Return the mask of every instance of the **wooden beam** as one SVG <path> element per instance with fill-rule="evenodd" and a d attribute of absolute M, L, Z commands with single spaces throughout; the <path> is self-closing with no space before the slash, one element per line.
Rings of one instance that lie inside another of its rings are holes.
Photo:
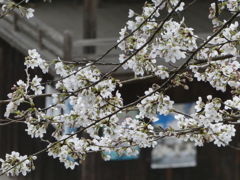
<path fill-rule="evenodd" d="M 71 61 L 72 59 L 72 36 L 70 31 L 66 31 L 64 32 L 64 36 L 63 51 L 63 57 L 64 61 Z"/>
<path fill-rule="evenodd" d="M 86 39 L 92 39 L 96 38 L 97 24 L 97 8 L 98 0 L 84 0 L 84 12 L 83 19 L 84 17 L 83 24 L 84 31 L 83 38 Z M 93 46 L 87 46 L 89 47 L 84 47 L 84 53 L 89 54 L 95 53 L 95 47 Z"/>
<path fill-rule="evenodd" d="M 75 41 L 73 45 L 75 47 L 91 46 L 100 46 L 109 45 L 113 46 L 113 45 L 117 44 L 117 38 L 101 38 L 97 39 L 84 39 L 84 40 L 82 39 Z"/>
<path fill-rule="evenodd" d="M 13 14 L 13 26 L 15 31 L 18 31 L 19 30 L 18 25 L 18 21 L 19 17 L 17 13 L 15 11 Z"/>

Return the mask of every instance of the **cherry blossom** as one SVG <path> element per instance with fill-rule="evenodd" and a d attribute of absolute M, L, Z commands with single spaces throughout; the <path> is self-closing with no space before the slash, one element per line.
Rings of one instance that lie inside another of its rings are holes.
<path fill-rule="evenodd" d="M 31 8 L 27 8 L 29 9 L 26 9 L 26 16 L 28 19 L 33 17 L 35 15 L 33 13 L 35 10 Z"/>
<path fill-rule="evenodd" d="M 240 98 L 240 75 L 239 71 L 240 65 L 237 60 L 240 55 L 240 41 L 239 22 L 234 20 L 240 13 L 238 0 L 228 0 L 220 1 L 210 4 L 209 14 L 208 18 L 212 21 L 213 33 L 206 38 L 199 37 L 194 31 L 194 27 L 188 27 L 184 17 L 180 16 L 182 11 L 187 7 L 184 3 L 178 0 L 152 0 L 152 3 L 145 3 L 141 12 L 129 10 L 129 19 L 120 31 L 117 47 L 122 51 L 119 56 L 119 63 L 111 70 L 104 74 L 97 68 L 101 60 L 92 61 L 76 67 L 74 62 L 65 62 L 59 58 L 50 62 L 43 60 L 35 48 L 28 51 L 28 55 L 25 59 L 26 73 L 26 79 L 18 80 L 9 93 L 5 113 L 6 120 L 11 121 L 9 117 L 13 117 L 14 122 L 24 122 L 26 126 L 25 132 L 33 138 L 39 138 L 48 143 L 46 149 L 48 155 L 58 159 L 67 168 L 74 169 L 79 163 L 83 163 L 89 153 L 100 152 L 104 160 L 110 160 L 110 156 L 105 153 L 113 151 L 120 155 L 135 155 L 139 153 L 135 147 L 145 148 L 156 146 L 158 138 L 173 137 L 185 141 L 193 141 L 197 147 L 210 142 L 218 146 L 228 146 L 236 134 L 235 124 L 239 124 Z M 215 89 L 225 92 L 228 87 L 231 91 L 232 97 L 226 100 L 211 95 L 197 98 L 194 113 L 188 114 L 177 111 L 173 106 L 175 102 L 167 95 L 169 90 L 178 86 L 187 90 L 192 90 L 186 82 L 194 79 L 207 82 Z M 22 156 L 16 151 L 11 154 L 6 154 L 6 160 L 0 159 L 2 171 L 8 175 L 24 175 L 34 169 L 33 161 L 35 156 Z M 130 103 L 125 103 L 120 92 L 126 83 L 143 80 L 158 79 L 155 83 L 141 94 L 136 95 L 138 99 Z M 45 75 L 51 65 L 57 75 L 55 80 L 51 82 L 56 90 L 51 94 L 43 94 L 45 87 L 40 76 L 29 74 L 29 69 L 40 68 Z M 157 115 L 167 115 L 175 112 L 174 118 L 179 128 L 168 127 L 159 131 L 150 124 L 158 120 Z M 121 66 L 124 70 L 129 69 L 134 75 L 133 79 L 119 80 L 115 78 L 114 74 Z M 36 106 L 34 98 L 39 96 L 51 96 L 52 100 L 45 108 Z M 28 18 L 32 18 L 34 10 L 25 8 L 19 5 L 18 10 Z M 15 7 L 15 2 L 6 1 L 2 8 L 3 14 Z M 55 130 L 52 134 L 54 141 L 44 140 L 49 126 L 54 126 Z M 136 109 L 140 112 L 134 117 L 127 116 L 123 119 L 119 118 L 123 114 Z M 220 14 L 224 11 L 233 15 L 229 20 L 221 19 Z M 78 130 L 68 133 L 64 132 L 64 127 L 71 127 Z M 30 107 L 22 110 L 19 106 L 24 102 Z M 83 132 L 89 135 L 87 139 L 78 135 Z M 165 17 L 161 10 L 165 10 L 169 14 Z M 68 105 L 69 110 L 65 111 Z"/>
<path fill-rule="evenodd" d="M 21 156 L 20 155 L 18 152 L 12 151 L 12 153 L 10 154 L 6 154 L 6 160 L 0 159 L 1 165 L 1 171 L 4 172 L 9 176 L 17 176 L 22 173 L 22 175 L 26 176 L 26 174 L 32 170 L 36 169 L 35 168 L 34 163 L 33 165 L 33 160 L 36 160 L 37 157 L 36 156 L 32 156 L 28 158 L 27 155 Z"/>

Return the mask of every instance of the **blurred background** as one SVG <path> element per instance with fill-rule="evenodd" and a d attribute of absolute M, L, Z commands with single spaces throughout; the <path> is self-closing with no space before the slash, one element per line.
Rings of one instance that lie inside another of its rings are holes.
<path fill-rule="evenodd" d="M 37 49 L 43 58 L 50 61 L 59 57 L 64 60 L 93 60 L 99 57 L 110 48 L 115 45 L 119 36 L 120 29 L 124 27 L 128 18 L 128 12 L 130 8 L 137 13 L 141 13 L 145 0 L 53 0 L 51 4 L 40 0 L 30 0 L 26 7 L 35 9 L 35 16 L 30 20 L 20 17 L 18 12 L 13 12 L 10 16 L 0 19 L 0 82 L 2 86 L 0 92 L 0 99 L 7 99 L 7 94 L 18 79 L 26 79 L 23 64 L 28 49 Z M 138 157 L 119 157 L 112 153 L 112 160 L 106 162 L 102 160 L 100 154 L 90 154 L 85 162 L 73 170 L 65 169 L 64 165 L 60 163 L 58 159 L 54 159 L 45 153 L 40 154 L 36 162 L 36 170 L 24 177 L 20 176 L 13 179 L 46 180 L 54 179 L 61 180 L 69 179 L 90 180 L 153 180 L 157 179 L 168 180 L 216 180 L 240 180 L 239 170 L 240 158 L 240 152 L 229 147 L 219 148 L 212 144 L 207 144 L 203 147 L 196 147 L 191 143 L 184 143 L 170 139 L 159 142 L 156 148 L 141 149 Z M 4 159 L 5 154 L 14 151 L 29 155 L 44 148 L 47 144 L 38 139 L 32 139 L 25 131 L 26 125 L 21 123 L 0 127 L 0 156 Z M 207 83 L 194 81 L 190 84 L 188 92 L 182 88 L 173 89 L 167 92 L 175 102 L 177 107 L 186 112 L 190 112 L 199 95 L 205 97 L 210 94 L 214 97 L 219 97 L 226 99 L 230 97 L 230 92 L 224 93 L 216 91 Z M 187 11 L 183 13 L 187 25 L 194 28 L 196 34 L 206 37 L 212 34 L 212 24 L 208 17 L 208 13 L 211 1 L 207 0 L 202 0 L 189 7 Z M 152 81 L 145 81 L 124 85 L 121 91 L 125 105 L 135 100 L 157 80 Z M 171 115 L 166 117 L 159 116 L 159 121 L 155 126 L 167 127 L 176 124 Z M 119 50 L 115 49 L 103 59 L 107 62 L 118 62 Z M 113 75 L 121 80 L 134 76 L 131 72 L 121 70 Z M 37 69 L 32 72 L 46 80 L 57 78 L 52 70 L 49 75 L 44 75 Z M 37 98 L 36 103 L 41 107 L 46 107 L 46 98 Z M 239 147 L 239 132 L 231 144 Z M 113 66 L 101 66 L 100 68 L 103 73 L 108 71 Z M 49 126 L 48 133 L 45 137 L 49 139 L 54 127 Z M 0 105 L 0 114 L 4 114 L 6 105 Z M 166 12 L 162 11 L 160 16 L 165 17 Z M 161 84 L 161 79 L 156 81 Z M 132 112 L 133 117 L 136 112 Z M 189 4 L 190 0 L 185 2 Z"/>

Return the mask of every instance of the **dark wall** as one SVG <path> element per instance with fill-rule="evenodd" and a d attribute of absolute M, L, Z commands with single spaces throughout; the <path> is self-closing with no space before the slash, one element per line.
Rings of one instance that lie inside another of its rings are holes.
<path fill-rule="evenodd" d="M 18 123 L 5 126 L 0 126 L 0 157 L 4 159 L 6 153 L 10 153 L 13 151 L 18 151 L 22 155 L 30 155 L 41 150 L 46 147 L 47 143 L 41 142 L 38 138 L 32 139 L 25 131 L 26 125 L 22 123 Z M 24 69 L 24 61 L 25 57 L 14 48 L 12 47 L 4 41 L 0 39 L 0 82 L 1 86 L 0 93 L 0 99 L 7 99 L 7 94 L 11 91 L 11 87 L 16 84 L 17 80 L 21 79 L 25 82 L 26 77 Z M 63 164 L 59 163 L 59 160 L 53 158 L 48 156 L 47 153 L 41 153 L 35 163 L 36 167 L 35 171 L 31 172 L 27 177 L 18 178 L 18 179 L 41 180 L 54 180 L 52 179 L 64 180 L 68 177 L 79 177 L 80 173 L 80 169 L 79 167 L 74 171 L 70 170 L 66 170 Z M 44 107 L 45 103 L 44 99 L 36 99 L 35 102 L 39 107 Z M 5 104 L 0 106 L 0 114 L 2 119 L 5 111 L 6 106 Z M 37 70 L 31 73 L 37 74 L 40 77 L 50 79 L 42 75 L 39 70 Z M 53 131 L 52 127 L 49 127 L 49 133 L 45 136 L 50 138 L 51 131 Z M 21 107 L 24 108 L 24 106 Z"/>
<path fill-rule="evenodd" d="M 151 150 L 147 149 L 145 155 L 141 154 L 141 158 L 145 159 L 146 166 L 146 163 L 148 167 L 147 175 L 145 170 L 143 174 L 146 180 L 154 180 L 158 179 L 163 180 L 214 180 L 240 180 L 240 170 L 239 172 L 240 164 L 240 151 L 233 149 L 229 147 L 223 147 L 219 148 L 211 143 L 209 144 L 205 144 L 204 147 L 197 147 L 197 167 L 184 168 L 162 169 L 151 169 L 149 165 L 150 164 L 149 159 Z M 223 93 L 214 89 L 207 83 L 194 81 L 189 86 L 189 90 L 185 90 L 181 87 L 170 89 L 167 93 L 175 103 L 193 102 L 197 100 L 199 96 L 202 96 L 204 101 L 206 96 L 211 94 L 214 97 L 220 97 L 224 100 L 230 98 L 231 96 L 230 92 Z M 132 102 L 137 99 L 137 97 L 143 95 L 143 91 L 148 89 L 154 82 L 149 81 L 144 83 L 133 83 L 123 87 L 123 91 L 122 93 L 126 104 Z M 240 138 L 240 133 L 238 132 L 231 143 L 232 145 L 236 146 L 240 146 L 239 140 Z M 135 170 L 141 174 L 141 170 Z M 240 128 L 238 126 L 237 129 L 239 132 Z M 161 81 L 158 83 L 161 84 Z"/>
<path fill-rule="evenodd" d="M 40 154 L 36 163 L 36 170 L 31 173 L 26 177 L 21 177 L 17 179 L 42 180 L 51 180 L 55 179 L 60 180 L 72 179 L 91 180 L 106 180 L 110 179 L 119 180 L 153 180 L 157 179 L 168 180 L 217 180 L 239 180 L 239 175 L 240 152 L 227 147 L 221 148 L 211 144 L 207 144 L 203 147 L 197 148 L 197 166 L 189 168 L 164 169 L 160 170 L 152 170 L 150 167 L 151 153 L 151 149 L 142 149 L 140 152 L 140 158 L 136 160 L 118 161 L 112 161 L 106 162 L 102 160 L 99 154 L 91 154 L 83 165 L 73 170 L 66 170 L 63 164 L 59 163 L 58 159 L 54 159 L 47 156 L 47 153 Z M 29 155 L 44 148 L 46 144 L 38 139 L 33 139 L 25 132 L 26 124 L 13 124 L 6 126 L 0 126 L 0 157 L 3 159 L 6 153 L 11 153 L 12 150 L 19 151 L 22 155 L 27 154 Z M 25 79 L 24 65 L 23 67 L 24 56 L 4 41 L 0 39 L 0 82 L 1 86 L 0 95 L 0 99 L 6 99 L 11 87 L 19 79 Z M 167 92 L 176 103 L 188 102 L 197 100 L 198 96 L 205 96 L 209 94 L 219 97 L 228 98 L 230 93 L 223 94 L 211 88 L 208 84 L 195 82 L 189 86 L 190 90 L 187 91 L 180 87 Z M 148 89 L 153 82 L 149 81 L 141 83 L 134 83 L 123 86 L 122 93 L 125 103 L 133 102 L 139 96 L 143 95 L 143 91 Z M 238 132 L 232 144 L 239 145 L 240 136 Z M 5 105 L 0 105 L 0 115 L 4 114 L 5 110 Z M 44 107 L 44 100 L 42 98 L 37 102 L 40 107 Z M 41 75 L 38 71 L 33 72 Z M 51 132 L 46 136 L 50 137 Z M 52 131 L 50 126 L 49 132 Z M 42 76 L 46 79 L 50 78 Z"/>

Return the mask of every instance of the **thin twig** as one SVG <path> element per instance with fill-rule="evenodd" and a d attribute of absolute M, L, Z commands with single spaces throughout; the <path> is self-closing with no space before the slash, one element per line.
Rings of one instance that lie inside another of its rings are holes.
<path fill-rule="evenodd" d="M 21 4 L 26 1 L 24 0 L 20 1 L 19 3 L 15 3 L 15 4 L 12 8 L 5 12 L 6 13 L 1 14 L 0 18 L 3 18 L 4 17 L 11 12 Z"/>

